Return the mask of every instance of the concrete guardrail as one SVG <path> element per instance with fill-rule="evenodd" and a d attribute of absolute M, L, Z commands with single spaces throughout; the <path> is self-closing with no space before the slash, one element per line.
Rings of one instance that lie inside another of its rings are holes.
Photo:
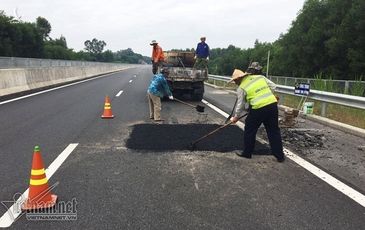
<path fill-rule="evenodd" d="M 119 64 L 99 65 L 95 65 L 85 66 L 74 66 L 52 67 L 25 68 L 7 69 L 0 69 L 0 97 L 3 96 L 21 92 L 49 86 L 73 81 L 80 80 L 94 76 L 113 72 L 118 71 L 136 66 L 132 64 Z"/>

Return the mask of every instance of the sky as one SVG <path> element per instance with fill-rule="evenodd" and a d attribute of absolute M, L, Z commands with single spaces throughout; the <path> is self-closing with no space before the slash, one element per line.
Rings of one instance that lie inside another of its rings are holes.
<path fill-rule="evenodd" d="M 68 47 L 77 51 L 84 50 L 84 41 L 93 39 L 104 40 L 108 45 L 104 48 L 114 51 L 130 48 L 135 52 L 150 57 L 152 48 L 149 43 L 155 39 L 164 50 L 195 48 L 201 37 L 205 35 L 207 44 L 212 48 L 227 48 L 230 44 L 243 49 L 252 48 L 256 39 L 262 42 L 272 42 L 278 39 L 280 35 L 287 32 L 298 13 L 302 8 L 305 0 L 225 0 L 140 0 L 64 0 L 60 1 L 40 0 L 1 0 L 0 10 L 4 10 L 6 15 L 15 17 L 27 22 L 35 22 L 38 16 L 46 18 L 52 26 L 50 37 L 55 39 L 63 35 L 66 39 Z"/>

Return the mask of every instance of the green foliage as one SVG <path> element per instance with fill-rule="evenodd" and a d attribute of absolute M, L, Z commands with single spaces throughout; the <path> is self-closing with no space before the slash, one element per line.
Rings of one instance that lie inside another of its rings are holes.
<path fill-rule="evenodd" d="M 41 57 L 43 50 L 43 39 L 35 25 L 31 23 L 20 22 L 11 17 L 6 16 L 3 11 L 0 11 L 0 55 L 3 56 L 33 57 Z"/>
<path fill-rule="evenodd" d="M 311 88 L 314 89 L 322 91 L 333 92 L 339 93 L 343 93 L 344 89 L 340 87 L 337 86 L 334 81 L 330 81 L 332 80 L 332 77 L 331 76 L 327 77 L 325 77 L 323 73 L 320 73 L 314 76 L 314 81 L 311 82 Z"/>
<path fill-rule="evenodd" d="M 242 49 L 232 46 L 232 45 L 225 49 L 212 49 L 209 69 L 212 74 L 230 75 L 235 67 L 244 70 L 250 61 L 257 61 L 264 66 L 264 72 L 266 72 L 267 53 L 270 49 L 270 65 L 269 74 L 293 77 L 301 77 L 310 78 L 319 74 L 323 77 L 330 76 L 334 79 L 353 80 L 354 76 L 365 75 L 365 19 L 364 15 L 365 9 L 365 0 L 306 0 L 302 9 L 299 13 L 286 34 L 281 34 L 278 40 L 272 43 L 262 43 L 255 41 L 254 48 L 246 49 Z M 327 88 L 340 88 L 335 85 L 332 86 L 326 85 Z"/>
<path fill-rule="evenodd" d="M 62 36 L 59 38 L 53 39 L 49 37 L 51 30 L 51 26 L 47 19 L 40 17 L 37 18 L 35 23 L 29 23 L 16 20 L 12 17 L 6 16 L 4 12 L 0 10 L 0 56 L 25 57 L 33 57 L 53 59 L 81 60 L 88 61 L 116 62 L 131 63 L 146 63 L 150 62 L 150 57 L 145 57 L 139 54 L 134 53 L 130 48 L 113 53 L 110 49 L 103 52 L 106 42 L 96 39 L 88 40 L 84 42 L 86 52 L 84 51 L 75 52 L 67 47 L 66 37 Z"/>
<path fill-rule="evenodd" d="M 103 50 L 106 45 L 106 42 L 102 40 L 100 40 L 100 41 L 95 38 L 93 38 L 92 41 L 88 40 L 84 42 L 85 47 L 86 48 L 84 49 L 93 54 L 101 54 Z"/>
<path fill-rule="evenodd" d="M 46 40 L 48 38 L 51 31 L 51 26 L 47 19 L 46 19 L 42 17 L 38 17 L 36 20 L 36 27 L 44 40 Z"/>
<path fill-rule="evenodd" d="M 356 82 L 352 83 L 351 86 L 350 91 L 351 95 L 360 96 L 361 96 L 365 97 L 365 84 L 363 80 L 365 79 L 363 78 L 365 77 L 361 76 L 356 79 Z"/>
<path fill-rule="evenodd" d="M 115 53 L 114 54 L 114 61 L 125 63 L 137 63 L 144 64 L 150 62 L 150 57 L 143 57 L 142 55 L 134 53 L 132 49 L 130 48 L 127 49 L 118 51 Z"/>
<path fill-rule="evenodd" d="M 70 60 L 74 58 L 74 53 L 72 49 L 68 49 L 67 46 L 66 38 L 62 36 L 58 39 L 54 39 L 56 40 L 50 39 L 51 40 L 45 42 L 44 47 L 44 56 L 42 57 L 49 59 L 61 59 Z"/>

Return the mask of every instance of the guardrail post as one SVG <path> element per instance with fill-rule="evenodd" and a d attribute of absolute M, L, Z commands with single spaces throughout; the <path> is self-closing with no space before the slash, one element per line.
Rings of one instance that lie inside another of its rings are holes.
<path fill-rule="evenodd" d="M 348 94 L 349 92 L 349 81 L 345 81 L 345 85 L 344 94 Z"/>
<path fill-rule="evenodd" d="M 325 102 L 321 102 L 321 115 L 322 117 L 326 117 L 327 103 Z"/>

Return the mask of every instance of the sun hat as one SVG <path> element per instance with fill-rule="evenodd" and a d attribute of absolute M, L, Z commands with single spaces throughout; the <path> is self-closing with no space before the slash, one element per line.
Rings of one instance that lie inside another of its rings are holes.
<path fill-rule="evenodd" d="M 264 68 L 257 62 L 253 62 L 249 65 L 248 69 L 262 70 L 260 69 Z"/>
<path fill-rule="evenodd" d="M 151 45 L 157 44 L 159 43 L 155 40 L 152 40 L 150 44 Z"/>
<path fill-rule="evenodd" d="M 237 79 L 241 78 L 249 74 L 250 73 L 243 72 L 242 70 L 236 69 L 235 69 L 232 75 L 232 77 L 228 83 L 232 82 Z"/>

